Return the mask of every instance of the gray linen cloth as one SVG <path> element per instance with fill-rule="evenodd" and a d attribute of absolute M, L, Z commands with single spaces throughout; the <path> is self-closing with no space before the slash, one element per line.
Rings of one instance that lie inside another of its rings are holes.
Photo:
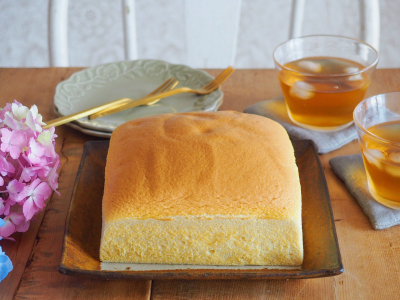
<path fill-rule="evenodd" d="M 357 138 L 357 133 L 354 125 L 339 131 L 333 132 L 320 132 L 308 130 L 295 125 L 290 119 L 287 113 L 285 102 L 283 98 L 274 99 L 260 102 L 248 107 L 244 110 L 245 113 L 261 115 L 274 120 L 281 124 L 287 131 L 290 137 L 294 139 L 309 139 L 313 140 L 317 147 L 318 153 L 322 154 L 330 152 L 339 148 Z"/>
<path fill-rule="evenodd" d="M 372 225 L 376 229 L 385 229 L 400 224 L 400 210 L 391 209 L 375 201 L 368 190 L 367 179 L 363 162 L 362 155 L 360 154 L 356 154 L 354 155 L 340 156 L 331 159 L 329 162 L 333 170 L 341 180 L 343 180 L 347 188 L 356 199 L 368 217 Z"/>

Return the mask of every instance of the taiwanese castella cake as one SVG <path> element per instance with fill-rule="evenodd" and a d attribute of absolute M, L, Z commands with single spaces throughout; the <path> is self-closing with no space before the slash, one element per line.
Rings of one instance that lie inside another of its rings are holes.
<path fill-rule="evenodd" d="M 280 124 L 264 117 L 235 112 L 222 111 L 218 112 L 197 112 L 159 115 L 132 120 L 118 127 L 112 134 L 106 165 L 104 194 L 102 202 L 103 222 L 100 250 L 100 259 L 104 262 L 156 263 L 164 264 L 241 265 L 280 265 L 297 266 L 303 263 L 303 247 L 301 213 L 301 193 L 298 170 L 296 166 L 293 147 L 285 130 Z"/>

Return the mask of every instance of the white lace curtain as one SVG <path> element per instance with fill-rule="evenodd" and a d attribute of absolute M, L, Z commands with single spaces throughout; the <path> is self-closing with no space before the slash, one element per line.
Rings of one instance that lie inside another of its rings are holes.
<path fill-rule="evenodd" d="M 88 0 L 70 0 L 69 13 L 69 42 L 70 62 L 71 66 L 93 66 L 101 63 L 123 60 L 121 8 L 120 1 Z M 47 38 L 47 24 L 48 0 L 21 0 L 17 1 L 3 0 L 0 4 L 0 67 L 44 67 L 49 66 Z M 241 18 L 235 64 L 236 68 L 273 68 L 272 53 L 275 46 L 287 39 L 288 33 L 291 0 L 242 0 Z M 181 63 L 186 54 L 185 44 L 183 0 L 136 0 L 138 47 L 138 58 L 162 59 L 174 63 Z M 333 1 L 307 0 L 304 27 L 304 34 L 327 33 L 359 37 L 359 22 L 358 1 L 337 0 Z M 397 54 L 400 47 L 399 31 L 394 28 L 400 28 L 400 1 L 381 0 L 381 57 L 379 67 L 400 67 L 400 59 Z"/>

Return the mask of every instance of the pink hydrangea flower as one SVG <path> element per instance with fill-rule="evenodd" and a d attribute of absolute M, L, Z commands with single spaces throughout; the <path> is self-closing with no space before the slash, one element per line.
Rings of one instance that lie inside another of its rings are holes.
<path fill-rule="evenodd" d="M 2 186 L 4 185 L 4 181 L 3 176 L 7 176 L 10 173 L 14 173 L 15 171 L 13 164 L 6 160 L 8 159 L 4 158 L 6 157 L 0 156 L 0 174 L 2 175 L 0 178 L 0 186 Z"/>
<path fill-rule="evenodd" d="M 0 215 L 3 215 L 5 210 L 5 201 L 1 199 L 0 200 Z"/>
<path fill-rule="evenodd" d="M 30 150 L 28 154 L 28 159 L 31 163 L 36 165 L 40 164 L 41 165 L 45 165 L 46 163 L 47 162 L 45 157 L 43 157 L 44 154 L 46 149 L 38 142 L 32 137 L 29 141 L 29 146 Z"/>
<path fill-rule="evenodd" d="M 25 186 L 25 184 L 15 179 L 11 180 L 7 186 L 7 190 L 9 194 L 9 200 L 10 200 L 14 202 L 18 202 L 18 193 L 22 192 Z"/>
<path fill-rule="evenodd" d="M 32 130 L 38 132 L 42 132 L 42 128 L 41 125 L 45 125 L 46 124 L 42 122 L 42 117 L 39 113 L 38 115 L 38 110 L 36 105 L 33 105 L 29 111 L 27 112 L 26 119 L 26 125 Z"/>
<path fill-rule="evenodd" d="M 5 107 L 1 110 L 0 111 L 0 119 L 2 123 L 3 121 L 6 113 L 12 111 L 12 105 L 11 103 L 7 103 Z M 18 101 L 14 100 L 14 103 L 19 103 Z"/>
<path fill-rule="evenodd" d="M 26 167 L 22 170 L 21 174 L 20 179 L 22 182 L 29 182 L 36 179 L 38 176 L 38 172 L 41 171 L 42 167 Z"/>
<path fill-rule="evenodd" d="M 12 200 L 10 198 L 6 200 L 1 200 L 0 203 L 0 212 L 3 212 L 0 215 L 2 214 L 2 215 L 6 216 L 10 214 L 11 207 L 16 203 L 16 202 Z M 1 238 L 1 234 L 0 236 Z"/>
<path fill-rule="evenodd" d="M 30 222 L 35 215 L 44 209 L 46 202 L 53 191 L 58 194 L 58 177 L 57 170 L 60 165 L 59 157 L 55 150 L 55 139 L 54 126 L 49 129 L 42 129 L 42 118 L 35 105 L 29 109 L 15 100 L 12 104 L 8 103 L 0 112 L 0 239 L 14 240 L 11 235 L 16 232 L 24 232 L 28 230 Z"/>
<path fill-rule="evenodd" d="M 54 127 L 49 128 L 51 129 L 41 132 L 37 138 L 37 141 L 44 147 L 46 152 L 45 152 L 47 157 L 52 157 L 52 158 L 56 157 L 57 154 L 55 153 L 54 140 L 57 136 L 54 132 L 55 131 Z"/>
<path fill-rule="evenodd" d="M 51 189 L 47 183 L 42 181 L 37 177 L 30 185 L 26 185 L 23 189 L 18 196 L 18 202 L 24 200 L 23 209 L 23 213 L 25 217 L 28 221 L 39 211 L 43 209 L 45 205 L 45 201 L 48 199 L 51 194 Z"/>
<path fill-rule="evenodd" d="M 57 191 L 58 187 L 58 177 L 57 170 L 59 166 L 59 159 L 56 164 L 54 166 L 50 171 L 48 174 L 48 182 L 51 188 L 55 191 L 57 195 L 59 195 L 61 194 Z"/>
<path fill-rule="evenodd" d="M 23 124 L 13 117 L 12 113 L 6 111 L 4 119 L 2 120 L 4 124 L 10 128 L 10 129 L 15 130 L 21 130 L 24 126 Z"/>
<path fill-rule="evenodd" d="M 13 114 L 17 120 L 26 119 L 27 115 L 29 111 L 29 109 L 21 104 L 22 103 L 12 103 L 11 106 L 11 110 Z"/>
<path fill-rule="evenodd" d="M 27 145 L 27 137 L 25 132 L 18 130 L 10 130 L 6 128 L 2 128 L 1 130 L 0 128 L 1 134 L 1 151 L 5 152 L 9 152 L 12 158 L 14 159 L 18 159 L 23 150 Z"/>
<path fill-rule="evenodd" d="M 26 220 L 25 216 L 22 214 L 14 212 L 12 212 L 3 220 L 5 221 L 5 225 L 1 227 L 0 228 L 0 235 L 1 237 L 10 239 L 9 236 L 13 234 L 15 232 L 26 232 L 29 228 L 30 222 Z"/>

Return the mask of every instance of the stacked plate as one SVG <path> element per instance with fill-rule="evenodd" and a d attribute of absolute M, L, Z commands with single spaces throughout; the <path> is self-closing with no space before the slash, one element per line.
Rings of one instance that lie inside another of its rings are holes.
<path fill-rule="evenodd" d="M 163 61 L 151 60 L 135 60 L 110 63 L 83 70 L 74 74 L 67 80 L 57 84 L 54 100 L 56 111 L 60 116 L 68 115 L 115 100 L 122 98 L 138 99 L 145 96 L 171 77 L 179 81 L 178 87 L 183 86 L 196 89 L 201 87 L 215 78 L 205 72 L 193 69 L 187 66 L 171 64 Z M 184 93 L 162 99 L 156 104 L 149 106 L 142 106 L 133 108 L 93 120 L 82 118 L 67 125 L 87 134 L 100 137 L 110 137 L 113 130 L 121 124 L 132 119 L 159 114 L 195 111 L 216 111 L 222 103 L 223 95 L 220 88 L 209 94 L 200 96 L 190 93 Z"/>

